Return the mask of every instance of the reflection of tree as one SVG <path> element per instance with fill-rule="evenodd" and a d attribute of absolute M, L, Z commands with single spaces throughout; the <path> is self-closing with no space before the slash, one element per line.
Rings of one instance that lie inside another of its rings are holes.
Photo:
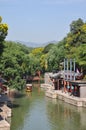
<path fill-rule="evenodd" d="M 81 130 L 82 124 L 81 120 L 81 116 L 79 112 L 77 111 L 77 107 L 76 107 L 69 105 L 66 104 L 61 101 L 58 100 L 57 103 L 52 104 L 54 103 L 50 101 L 52 100 L 49 101 L 48 99 L 47 104 L 47 111 L 49 122 L 55 126 L 55 130 Z"/>

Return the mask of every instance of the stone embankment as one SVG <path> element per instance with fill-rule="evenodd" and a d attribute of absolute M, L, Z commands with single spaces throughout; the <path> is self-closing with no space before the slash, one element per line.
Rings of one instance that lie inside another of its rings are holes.
<path fill-rule="evenodd" d="M 11 108 L 7 107 L 8 106 L 4 104 L 4 106 L 3 104 L 0 108 L 0 130 L 10 130 L 10 121 L 9 123 L 8 118 L 11 118 L 12 112 Z"/>
<path fill-rule="evenodd" d="M 45 89 L 45 94 L 46 96 L 54 99 L 58 99 L 62 100 L 67 103 L 80 107 L 86 107 L 86 98 L 82 98 L 73 96 L 70 96 L 70 94 L 66 92 L 66 93 L 61 90 L 54 90 L 54 87 L 52 85 L 48 84 L 41 84 L 41 88 Z"/>
<path fill-rule="evenodd" d="M 12 113 L 12 109 L 9 107 L 7 106 L 11 105 L 12 105 L 12 103 L 10 104 L 9 100 L 10 101 L 14 102 L 13 101 L 13 98 L 15 94 L 17 91 L 13 90 L 11 90 L 5 95 L 6 94 L 1 94 L 0 97 L 0 130 L 10 130 L 11 120 Z M 7 105 L 7 104 L 8 104 L 9 105 Z M 13 106 L 11 106 L 11 107 L 12 107 Z"/>

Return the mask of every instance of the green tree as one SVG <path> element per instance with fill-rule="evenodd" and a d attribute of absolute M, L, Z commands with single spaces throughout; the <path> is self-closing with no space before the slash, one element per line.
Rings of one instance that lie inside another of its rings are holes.
<path fill-rule="evenodd" d="M 85 54 L 86 50 L 86 23 L 85 23 L 80 19 L 77 20 L 72 22 L 71 25 L 70 31 L 65 39 L 66 43 L 65 41 L 65 46 L 66 58 L 74 58 L 76 59 L 76 63 L 78 66 L 78 67 L 83 69 L 85 73 L 86 69 L 85 70 L 86 66 L 85 68 L 86 64 L 86 52 Z"/>
<path fill-rule="evenodd" d="M 55 70 L 59 69 L 60 64 L 63 60 L 65 56 L 65 52 L 64 47 L 57 44 L 58 45 L 54 45 L 52 49 L 49 50 L 51 51 L 49 51 L 47 59 L 48 63 L 48 67 L 49 71 L 52 71 L 53 69 L 57 69 Z"/>
<path fill-rule="evenodd" d="M 78 20 L 74 21 L 70 24 L 70 32 L 73 34 L 77 34 L 81 29 L 81 27 L 84 23 L 82 19 L 80 17 Z"/>
<path fill-rule="evenodd" d="M 24 87 L 25 80 L 21 78 L 24 76 L 22 75 L 28 72 L 29 68 L 29 49 L 27 46 L 25 51 L 25 46 L 23 51 L 23 45 L 17 44 L 19 43 L 9 42 L 4 42 L 4 50 L 1 57 L 0 58 L 0 72 L 4 71 L 2 72 L 4 73 L 4 77 L 8 82 L 8 86 L 12 87 L 10 88 L 14 88 L 14 87 L 19 90 L 22 89 L 23 85 Z"/>
<path fill-rule="evenodd" d="M 49 50 L 55 45 L 52 43 L 50 43 L 44 47 L 43 53 L 45 54 L 49 52 Z"/>
<path fill-rule="evenodd" d="M 43 72 L 47 71 L 48 66 L 47 61 L 47 54 L 43 54 L 40 58 L 40 63 L 41 69 Z"/>

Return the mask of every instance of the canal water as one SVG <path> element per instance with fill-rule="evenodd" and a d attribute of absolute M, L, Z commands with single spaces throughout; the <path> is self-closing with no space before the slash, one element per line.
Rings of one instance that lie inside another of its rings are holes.
<path fill-rule="evenodd" d="M 11 130 L 86 130 L 86 108 L 79 108 L 68 104 L 63 102 L 63 101 L 55 99 L 52 99 L 45 96 L 45 94 L 44 90 L 40 90 L 42 89 L 37 86 L 33 88 L 33 92 L 31 93 L 22 92 L 14 99 L 13 106 L 13 111 L 12 109 L 13 114 L 11 122 Z"/>

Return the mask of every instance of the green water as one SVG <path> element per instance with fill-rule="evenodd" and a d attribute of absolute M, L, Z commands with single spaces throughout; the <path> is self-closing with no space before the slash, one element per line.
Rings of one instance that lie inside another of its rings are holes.
<path fill-rule="evenodd" d="M 34 87 L 33 92 L 28 94 L 27 94 L 24 92 L 20 93 L 20 96 L 16 97 L 14 101 L 13 110 L 12 109 L 13 113 L 11 124 L 11 130 L 86 130 L 86 108 L 80 108 L 67 104 L 62 101 L 53 99 L 46 97 L 44 91 L 37 87 Z"/>

